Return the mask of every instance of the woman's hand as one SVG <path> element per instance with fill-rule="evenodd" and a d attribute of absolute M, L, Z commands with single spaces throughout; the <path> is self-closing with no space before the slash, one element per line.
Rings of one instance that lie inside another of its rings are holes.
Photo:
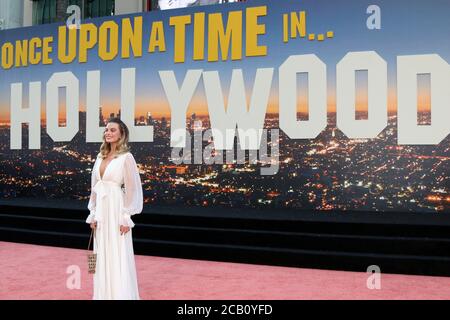
<path fill-rule="evenodd" d="M 96 229 L 97 225 L 97 221 L 95 221 L 90 224 L 91 229 Z"/>
<path fill-rule="evenodd" d="M 121 235 L 125 234 L 130 231 L 130 227 L 126 226 L 120 225 L 120 229 Z"/>

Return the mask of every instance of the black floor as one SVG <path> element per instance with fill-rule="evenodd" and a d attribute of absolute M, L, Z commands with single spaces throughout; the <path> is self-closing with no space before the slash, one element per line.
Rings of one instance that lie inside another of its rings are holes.
<path fill-rule="evenodd" d="M 133 232 L 135 254 L 197 259 L 288 266 L 365 272 L 370 265 L 377 265 L 383 273 L 393 273 L 450 276 L 450 224 L 431 219 L 429 224 L 425 225 L 416 219 L 407 219 L 401 215 L 390 215 L 391 220 L 375 217 L 362 223 L 357 213 L 342 215 L 332 213 L 328 216 L 313 214 L 298 215 L 295 219 L 287 215 L 270 216 L 266 215 L 238 217 L 231 212 L 227 217 L 220 217 L 203 214 L 179 213 L 145 213 L 132 217 L 136 224 Z M 53 209 L 4 205 L 0 205 L 0 241 L 6 241 L 83 249 L 87 249 L 90 230 L 85 221 L 87 210 Z"/>

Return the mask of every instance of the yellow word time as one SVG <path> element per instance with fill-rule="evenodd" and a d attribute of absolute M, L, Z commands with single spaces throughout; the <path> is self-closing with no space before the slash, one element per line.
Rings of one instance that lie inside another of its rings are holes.
<path fill-rule="evenodd" d="M 147 53 L 166 52 L 166 37 L 165 28 L 173 28 L 173 58 L 175 63 L 185 63 L 187 48 L 192 48 L 192 60 L 219 61 L 219 55 L 223 61 L 228 60 L 230 55 L 231 60 L 241 60 L 245 51 L 246 57 L 267 55 L 267 47 L 258 43 L 258 36 L 266 33 L 265 24 L 258 24 L 258 17 L 267 15 L 267 6 L 245 8 L 245 10 L 232 11 L 228 13 L 226 25 L 224 22 L 224 14 L 198 12 L 193 14 L 169 17 L 167 26 L 161 21 L 152 21 L 147 49 Z M 80 63 L 87 63 L 90 50 L 97 49 L 98 57 L 104 61 L 111 61 L 119 56 L 124 59 L 132 57 L 141 57 L 143 53 L 143 16 L 136 16 L 123 18 L 118 22 L 111 20 L 103 22 L 100 26 L 90 23 L 82 24 L 79 29 L 75 28 L 68 28 L 64 25 L 58 27 L 57 44 L 57 59 L 62 63 L 67 64 L 76 61 Z M 53 36 L 43 38 L 35 37 L 31 39 L 20 40 L 4 43 L 1 47 L 1 67 L 5 69 L 40 64 L 52 64 L 53 60 L 50 55 L 53 51 Z M 187 27 L 192 24 L 193 35 L 191 44 L 186 43 Z M 206 48 L 205 42 L 206 38 L 208 44 Z M 245 23 L 245 33 L 243 32 Z M 245 14 L 245 22 L 243 20 Z"/>

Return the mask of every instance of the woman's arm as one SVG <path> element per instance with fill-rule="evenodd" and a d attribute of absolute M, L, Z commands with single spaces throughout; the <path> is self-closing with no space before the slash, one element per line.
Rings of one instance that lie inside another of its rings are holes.
<path fill-rule="evenodd" d="M 89 224 L 94 222 L 96 203 L 96 194 L 93 190 L 95 185 L 97 182 L 97 176 L 94 169 L 97 162 L 97 158 L 92 168 L 91 175 L 91 192 L 89 201 L 88 205 L 88 209 L 90 213 L 86 220 L 86 223 L 90 223 Z"/>
<path fill-rule="evenodd" d="M 128 153 L 125 157 L 124 166 L 124 179 L 125 191 L 123 204 L 122 217 L 122 221 L 121 225 L 130 227 L 131 228 L 135 226 L 131 218 L 132 215 L 141 213 L 143 209 L 143 194 L 142 185 L 138 168 L 134 158 L 132 154 Z"/>

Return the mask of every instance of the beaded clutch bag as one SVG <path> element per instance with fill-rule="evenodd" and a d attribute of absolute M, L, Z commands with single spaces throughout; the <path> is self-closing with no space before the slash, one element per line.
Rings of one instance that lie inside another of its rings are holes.
<path fill-rule="evenodd" d="M 92 254 L 89 250 L 92 238 L 93 233 L 95 238 L 95 229 L 92 229 L 90 238 L 88 246 L 88 271 L 90 274 L 94 274 L 95 272 L 96 266 L 97 254 L 92 251 Z"/>

